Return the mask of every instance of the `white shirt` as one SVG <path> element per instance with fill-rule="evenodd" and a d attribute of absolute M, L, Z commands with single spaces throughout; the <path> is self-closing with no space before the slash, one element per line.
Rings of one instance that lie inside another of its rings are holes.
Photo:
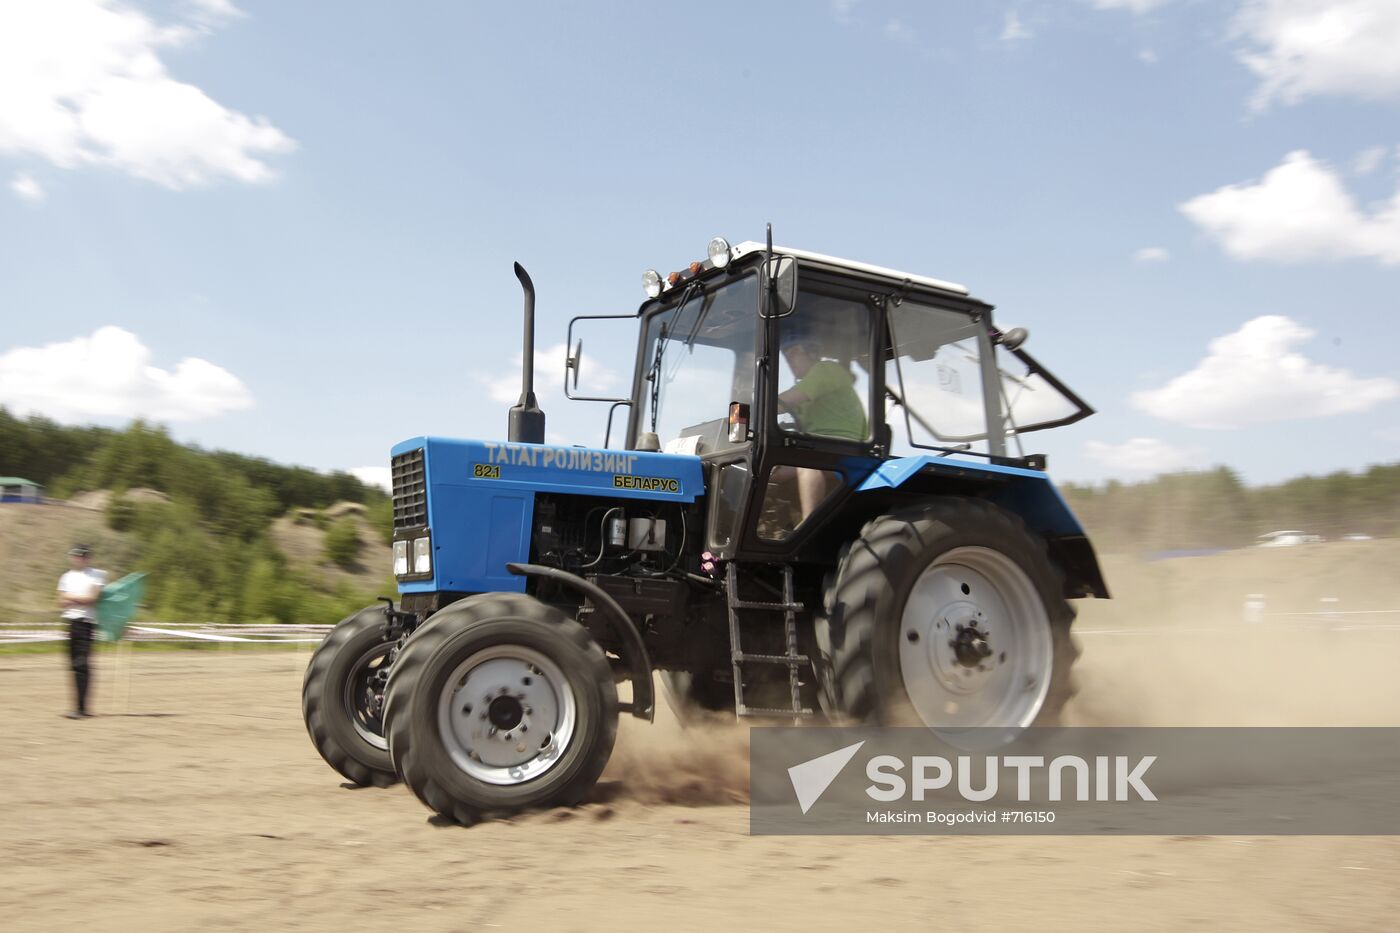
<path fill-rule="evenodd" d="M 64 596 L 86 598 L 94 595 L 106 584 L 106 575 L 104 571 L 93 568 L 88 568 L 81 570 L 69 570 L 62 575 L 58 584 L 58 592 Z M 95 604 L 69 606 L 62 611 L 62 618 L 72 620 L 91 619 L 95 617 Z"/>

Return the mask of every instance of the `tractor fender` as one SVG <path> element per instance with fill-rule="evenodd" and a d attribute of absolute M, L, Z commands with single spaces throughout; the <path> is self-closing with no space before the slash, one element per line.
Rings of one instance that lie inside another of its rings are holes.
<path fill-rule="evenodd" d="M 917 455 L 891 459 L 882 463 L 857 486 L 857 492 L 904 488 L 935 494 L 969 494 L 985 499 L 1018 516 L 1030 530 L 1044 538 L 1054 559 L 1066 576 L 1066 596 L 1107 598 L 1109 594 L 1096 556 L 1083 527 L 1045 471 L 991 462 L 980 462 L 933 455 Z"/>
<path fill-rule="evenodd" d="M 533 564 L 512 562 L 506 564 L 506 568 L 512 575 L 550 578 L 582 594 L 592 602 L 595 609 L 606 617 L 619 637 L 624 658 L 630 668 L 633 696 L 631 706 L 631 713 L 638 718 L 654 722 L 655 709 L 652 668 L 648 652 L 639 631 L 624 609 L 600 587 L 576 575 L 558 568 Z"/>

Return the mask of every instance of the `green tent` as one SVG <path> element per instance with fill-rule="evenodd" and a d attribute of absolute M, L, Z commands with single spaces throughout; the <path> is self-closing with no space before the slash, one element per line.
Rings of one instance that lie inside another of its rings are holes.
<path fill-rule="evenodd" d="M 144 594 L 145 573 L 134 573 L 104 587 L 96 604 L 97 624 L 103 639 L 110 642 L 115 642 L 121 639 Z"/>

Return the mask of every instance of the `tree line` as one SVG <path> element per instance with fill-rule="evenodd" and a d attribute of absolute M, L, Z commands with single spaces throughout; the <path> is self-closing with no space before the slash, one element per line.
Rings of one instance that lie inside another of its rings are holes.
<path fill-rule="evenodd" d="M 1377 465 L 1360 472 L 1338 472 L 1323 476 L 1306 476 L 1271 485 L 1247 487 L 1233 470 L 1222 466 L 1206 471 L 1167 474 L 1139 483 L 1108 482 L 1100 485 L 1065 484 L 1061 488 L 1067 502 L 1080 518 L 1099 551 L 1140 552 L 1241 547 L 1255 542 L 1260 535 L 1279 530 L 1298 530 L 1332 539 L 1355 533 L 1384 538 L 1400 534 L 1400 464 Z"/>
<path fill-rule="evenodd" d="M 125 429 L 62 425 L 37 415 L 22 419 L 0 406 L 0 467 L 6 475 L 20 476 L 48 486 L 50 495 L 64 495 L 76 489 L 108 488 L 115 482 L 127 487 L 144 486 L 172 494 L 172 488 L 182 483 L 180 472 L 194 458 L 270 493 L 276 508 L 285 511 L 294 507 L 322 507 L 342 500 L 370 504 L 385 495 L 345 472 L 322 473 L 305 467 L 279 465 L 266 459 L 222 451 L 210 452 L 173 442 L 164 428 L 137 421 Z"/>

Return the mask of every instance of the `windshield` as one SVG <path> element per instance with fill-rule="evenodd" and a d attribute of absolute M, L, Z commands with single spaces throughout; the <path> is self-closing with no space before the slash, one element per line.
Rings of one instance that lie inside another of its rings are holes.
<path fill-rule="evenodd" d="M 923 305 L 908 299 L 888 309 L 890 337 L 896 350 L 886 365 L 886 385 L 892 390 L 887 397 L 887 419 L 893 424 L 902 423 L 908 413 L 908 441 L 914 445 L 938 445 L 985 440 L 987 433 L 987 418 L 981 360 L 985 328 L 965 313 Z"/>
<path fill-rule="evenodd" d="M 654 432 L 663 450 L 702 454 L 739 445 L 743 440 L 730 441 L 727 423 L 731 402 L 752 406 L 758 295 L 756 278 L 753 274 L 721 284 L 694 284 L 678 290 L 665 309 L 647 318 L 639 399 L 640 403 L 636 442 L 645 432 Z"/>
<path fill-rule="evenodd" d="M 889 309 L 890 336 L 896 351 L 886 363 L 887 419 L 892 424 L 908 423 L 907 442 L 911 447 L 955 445 L 985 451 L 989 423 L 1001 422 L 1001 436 L 1010 437 L 1079 420 L 1092 411 L 1023 352 L 1011 353 L 999 347 L 994 354 L 985 326 L 964 313 L 907 300 Z M 987 360 L 995 359 L 996 374 L 991 381 L 992 398 L 988 400 Z"/>

